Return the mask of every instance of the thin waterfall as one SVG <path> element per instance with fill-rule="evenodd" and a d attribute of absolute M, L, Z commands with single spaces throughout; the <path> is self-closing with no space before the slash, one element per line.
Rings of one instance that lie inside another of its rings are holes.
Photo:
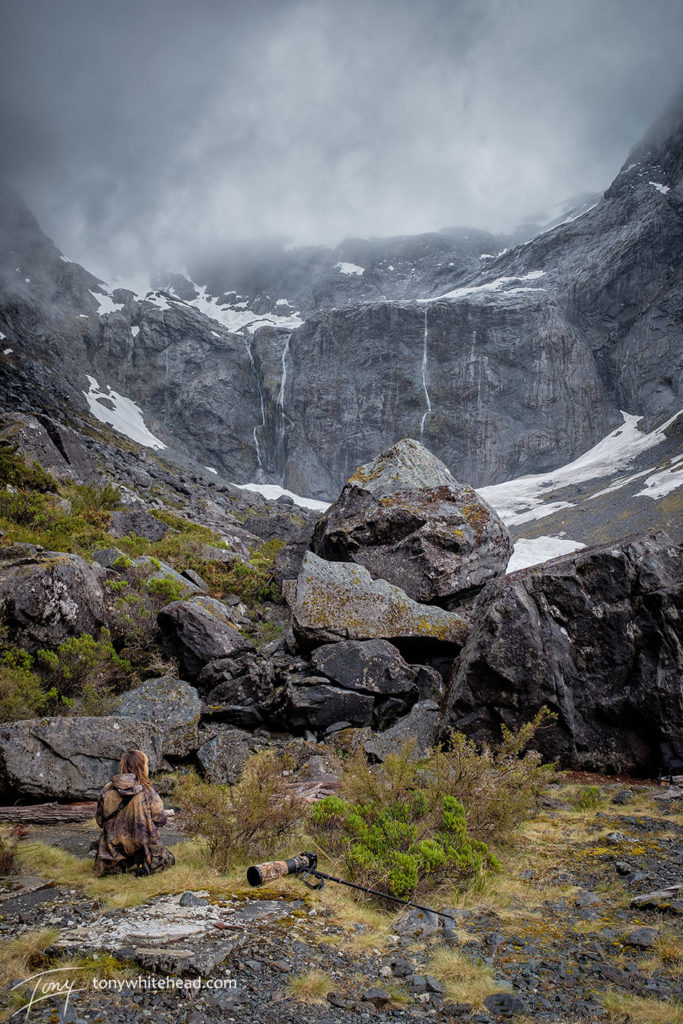
<path fill-rule="evenodd" d="M 252 374 L 256 384 L 259 398 L 260 405 L 261 421 L 260 425 L 261 429 L 265 428 L 266 421 L 265 412 L 265 405 L 261 380 L 261 376 L 257 372 L 252 350 L 252 343 L 253 339 L 250 335 L 245 341 L 246 350 L 249 358 Z M 262 471 L 263 465 L 261 451 L 258 436 L 259 424 L 253 428 L 253 438 L 258 467 Z"/>
<path fill-rule="evenodd" d="M 432 408 L 427 385 L 428 346 L 428 317 L 427 308 L 425 305 L 424 316 L 423 352 L 422 365 L 422 385 L 426 404 L 426 408 L 421 420 L 420 429 L 420 441 L 423 442 L 425 425 L 427 417 L 431 414 Z"/>
<path fill-rule="evenodd" d="M 284 486 L 286 453 L 285 455 L 285 435 L 286 431 L 285 410 L 285 392 L 287 377 L 287 358 L 289 354 L 289 350 L 291 335 L 288 336 L 282 351 L 281 362 L 282 373 L 281 378 L 277 401 L 278 413 L 277 440 L 277 465 L 281 479 L 281 485 Z"/>

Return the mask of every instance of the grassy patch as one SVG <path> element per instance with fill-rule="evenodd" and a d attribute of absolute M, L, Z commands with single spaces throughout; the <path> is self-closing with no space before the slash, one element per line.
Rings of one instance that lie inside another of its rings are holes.
<path fill-rule="evenodd" d="M 614 1024 L 667 1024 L 683 1024 L 683 1005 L 679 1002 L 662 1001 L 651 998 L 641 997 L 612 990 L 597 998 L 607 1013 L 607 1019 Z"/>
<path fill-rule="evenodd" d="M 311 970 L 291 976 L 288 980 L 286 987 L 290 996 L 300 1003 L 315 1004 L 325 1003 L 327 994 L 333 990 L 333 982 L 328 975 L 316 969 Z"/>
<path fill-rule="evenodd" d="M 491 970 L 483 964 L 478 964 L 460 952 L 446 947 L 438 947 L 428 962 L 425 973 L 431 974 L 446 985 L 448 999 L 454 1002 L 465 1002 L 472 1003 L 476 1009 L 482 1008 L 485 999 L 490 995 L 505 988 L 495 978 Z"/>

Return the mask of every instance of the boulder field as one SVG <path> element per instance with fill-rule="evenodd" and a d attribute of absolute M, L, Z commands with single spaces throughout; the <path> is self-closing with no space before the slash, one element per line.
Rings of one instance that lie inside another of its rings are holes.
<path fill-rule="evenodd" d="M 0 793 L 22 798 L 90 798 L 109 777 L 118 752 L 126 746 L 142 746 L 156 767 L 195 762 L 213 782 L 235 782 L 249 753 L 265 744 L 327 740 L 343 731 L 362 743 L 368 755 L 380 760 L 405 739 L 416 738 L 423 749 L 459 730 L 479 744 L 497 742 L 503 726 L 518 728 L 545 706 L 555 717 L 533 740 L 544 757 L 568 769 L 656 774 L 662 745 L 676 743 L 683 730 L 683 620 L 681 616 L 683 550 L 662 532 L 630 537 L 618 543 L 591 548 L 506 576 L 510 537 L 495 513 L 418 442 L 406 439 L 356 471 L 329 512 L 318 521 L 296 579 L 284 579 L 283 636 L 257 647 L 245 633 L 250 621 L 245 607 L 228 594 L 221 600 L 197 593 L 165 605 L 157 615 L 159 648 L 176 659 L 180 673 L 147 680 L 119 698 L 113 714 L 87 718 L 54 718 L 8 723 L 0 728 Z M 108 625 L 102 582 L 126 570 L 26 545 L 14 545 L 0 554 L 0 614 L 6 629 L 33 649 Z"/>

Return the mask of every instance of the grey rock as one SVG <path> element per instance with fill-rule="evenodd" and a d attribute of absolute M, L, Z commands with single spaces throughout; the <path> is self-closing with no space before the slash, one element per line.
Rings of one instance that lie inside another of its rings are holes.
<path fill-rule="evenodd" d="M 73 430 L 59 423 L 54 419 L 45 415 L 36 416 L 13 412 L 7 412 L 0 415 L 0 437 L 15 445 L 29 462 L 35 460 L 56 479 L 60 481 L 72 480 L 78 483 L 94 483 L 99 478 L 90 457 L 78 434 Z"/>
<path fill-rule="evenodd" d="M 223 726 L 215 735 L 200 746 L 197 752 L 197 758 L 205 779 L 211 783 L 234 784 L 239 780 L 243 768 L 251 752 L 250 748 L 251 736 L 242 730 Z"/>
<path fill-rule="evenodd" d="M 511 993 L 505 992 L 501 992 L 490 995 L 484 1000 L 484 1004 L 491 1013 L 507 1016 L 523 1013 L 525 1009 L 525 1004 L 521 998 Z"/>
<path fill-rule="evenodd" d="M 95 799 L 102 788 L 118 770 L 119 760 L 127 749 L 141 749 L 148 755 L 152 773 L 160 767 L 162 756 L 162 735 L 155 725 L 120 716 L 37 719 L 20 721 L 0 726 L 0 792 L 9 795 L 44 799 L 75 800 Z"/>
<path fill-rule="evenodd" d="M 618 543 L 587 549 L 538 567 L 517 572 L 487 586 L 480 601 L 476 626 L 453 669 L 447 722 L 481 742 L 496 743 L 501 723 L 514 727 L 532 719 L 543 705 L 555 711 L 558 721 L 535 735 L 533 743 L 546 759 L 577 770 L 633 772 L 655 767 L 661 743 L 682 734 L 683 718 L 681 619 L 678 611 L 683 575 L 683 551 L 662 532 L 632 537 Z"/>
<path fill-rule="evenodd" d="M 78 555 L 36 550 L 32 545 L 17 544 L 0 550 L 0 615 L 11 631 L 16 632 L 19 643 L 33 651 L 41 647 L 56 647 L 67 638 L 88 632 L 95 637 L 106 622 L 104 595 L 97 573 Z"/>
<path fill-rule="evenodd" d="M 634 869 L 631 864 L 625 861 L 615 861 L 615 868 L 618 874 L 623 875 L 628 875 L 632 873 Z"/>
<path fill-rule="evenodd" d="M 196 689 L 186 682 L 168 676 L 147 680 L 133 690 L 127 692 L 118 698 L 115 706 L 117 714 L 155 724 L 162 734 L 162 752 L 165 757 L 185 757 L 198 747 L 198 727 L 203 706 Z"/>
<path fill-rule="evenodd" d="M 395 977 L 404 978 L 410 977 L 415 974 L 415 965 L 410 961 L 404 958 L 399 957 L 391 960 L 390 966 L 391 972 Z"/>
<path fill-rule="evenodd" d="M 424 701 L 415 704 L 408 714 L 383 732 L 374 733 L 364 744 L 365 751 L 381 761 L 388 755 L 400 749 L 403 743 L 414 740 L 416 753 L 421 756 L 436 743 L 440 719 L 440 710 L 435 701 Z"/>
<path fill-rule="evenodd" d="M 194 682 L 205 665 L 219 658 L 232 657 L 241 653 L 254 650 L 253 645 L 232 622 L 228 609 L 218 601 L 207 597 L 198 597 L 191 600 L 174 602 L 164 607 L 159 613 L 157 619 L 169 650 L 179 658 L 182 674 Z"/>
<path fill-rule="evenodd" d="M 311 656 L 311 663 L 315 670 L 343 688 L 367 693 L 383 695 L 417 693 L 415 681 L 416 670 L 407 664 L 397 649 L 386 640 L 376 639 L 365 641 L 342 641 L 317 648 Z"/>
<path fill-rule="evenodd" d="M 381 580 L 374 580 L 363 567 L 349 563 L 328 562 L 307 551 L 297 582 L 296 601 L 293 610 L 293 626 L 296 637 L 305 643 L 316 644 L 348 639 L 362 640 L 379 638 L 383 639 L 414 638 L 453 644 L 463 644 L 469 631 L 469 624 L 461 617 L 437 607 L 417 604 L 400 589 Z"/>
<path fill-rule="evenodd" d="M 338 688 L 327 684 L 327 680 L 319 677 L 310 677 L 303 680 L 303 685 L 288 685 L 285 690 L 282 714 L 288 727 L 300 732 L 308 728 L 315 732 L 321 732 L 333 724 L 346 722 L 357 727 L 367 726 L 371 723 L 374 700 L 371 695 Z"/>
<path fill-rule="evenodd" d="M 181 896 L 179 900 L 179 905 L 184 907 L 191 906 L 209 906 L 209 900 L 204 897 L 198 897 L 193 891 L 186 891 Z"/>
<path fill-rule="evenodd" d="M 202 592 L 202 588 L 198 586 L 188 578 L 179 573 L 171 566 L 162 560 L 149 556 L 139 556 L 132 561 L 132 569 L 140 571 L 145 577 L 147 583 L 156 580 L 168 580 L 178 585 L 175 589 L 180 591 L 183 597 L 188 597 Z M 126 568 L 121 571 L 126 574 Z"/>
<path fill-rule="evenodd" d="M 107 547 L 109 548 L 97 550 L 93 554 L 93 560 L 105 568 L 111 568 L 118 559 L 126 557 L 122 551 L 116 547 Z"/>
<path fill-rule="evenodd" d="M 638 927 L 627 934 L 624 940 L 627 945 L 642 949 L 650 949 L 654 947 L 661 936 L 660 930 L 652 927 Z"/>
<path fill-rule="evenodd" d="M 406 437 L 353 474 L 337 500 L 318 522 L 315 528 L 312 545 L 314 551 L 324 559 L 362 564 L 373 576 L 399 586 L 412 599 L 426 603 L 453 603 L 504 573 L 511 551 L 511 542 L 507 530 L 493 509 L 469 487 L 458 483 L 443 463 L 417 441 Z"/>
<path fill-rule="evenodd" d="M 614 795 L 611 802 L 618 805 L 625 805 L 632 801 L 635 796 L 634 790 L 629 789 L 621 790 Z"/>
<path fill-rule="evenodd" d="M 433 912 L 424 911 L 417 908 L 411 908 L 404 913 L 395 926 L 396 933 L 400 936 L 408 937 L 412 939 L 419 938 L 426 938 L 438 932 L 441 924 L 438 914 Z"/>
<path fill-rule="evenodd" d="M 362 993 L 361 999 L 366 1002 L 370 1002 L 378 1009 L 380 1009 L 388 1004 L 391 1000 L 390 994 L 384 990 L 378 987 L 372 987 Z"/>
<path fill-rule="evenodd" d="M 142 510 L 122 510 L 112 512 L 110 532 L 117 537 L 124 537 L 133 535 L 142 537 L 153 542 L 162 540 L 168 532 L 168 526 L 150 514 Z"/>
<path fill-rule="evenodd" d="M 209 593 L 210 587 L 203 578 L 197 573 L 190 569 L 186 569 L 181 572 L 181 576 L 191 582 L 200 592 Z"/>
<path fill-rule="evenodd" d="M 431 975 L 427 974 L 426 973 L 425 978 L 426 985 L 429 992 L 440 994 L 445 994 L 446 990 L 446 985 L 442 982 Z"/>

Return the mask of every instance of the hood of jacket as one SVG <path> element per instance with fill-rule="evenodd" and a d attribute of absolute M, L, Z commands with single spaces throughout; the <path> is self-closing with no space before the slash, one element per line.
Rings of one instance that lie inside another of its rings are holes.
<path fill-rule="evenodd" d="M 131 796 L 143 791 L 143 785 L 138 782 L 136 776 L 131 773 L 116 774 L 111 780 L 111 785 L 122 796 Z"/>

